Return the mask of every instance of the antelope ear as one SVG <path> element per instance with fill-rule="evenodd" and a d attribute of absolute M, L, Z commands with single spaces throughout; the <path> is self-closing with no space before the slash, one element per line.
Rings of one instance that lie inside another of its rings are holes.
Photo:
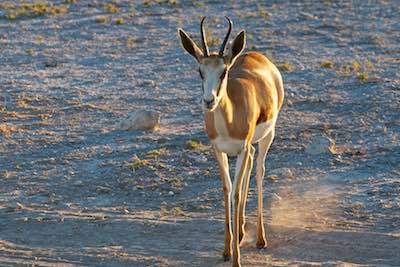
<path fill-rule="evenodd" d="M 228 47 L 226 58 L 230 65 L 232 65 L 237 58 L 241 53 L 243 51 L 246 44 L 246 39 L 245 32 L 243 29 L 235 38 L 231 45 Z"/>
<path fill-rule="evenodd" d="M 203 53 L 201 50 L 194 42 L 186 33 L 183 29 L 178 29 L 178 30 L 183 48 L 199 62 L 201 61 L 199 60 L 203 57 Z"/>

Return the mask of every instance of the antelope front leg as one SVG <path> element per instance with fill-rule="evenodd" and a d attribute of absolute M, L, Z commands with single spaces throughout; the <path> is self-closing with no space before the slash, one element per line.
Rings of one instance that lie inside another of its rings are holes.
<path fill-rule="evenodd" d="M 259 148 L 257 157 L 256 176 L 257 191 L 258 197 L 257 233 L 257 241 L 256 246 L 259 248 L 263 248 L 267 246 L 267 242 L 265 236 L 264 224 L 263 217 L 263 182 L 265 171 L 265 161 L 267 153 L 274 138 L 274 131 L 272 131 L 263 139 L 259 143 Z"/>
<path fill-rule="evenodd" d="M 232 185 L 229 173 L 229 167 L 228 158 L 226 154 L 221 152 L 213 145 L 215 156 L 218 162 L 220 173 L 221 180 L 223 188 L 224 195 L 225 217 L 225 238 L 223 255 L 224 261 L 228 261 L 232 255 L 231 251 L 232 247 L 232 241 L 231 218 L 231 199 Z"/>
<path fill-rule="evenodd" d="M 239 223 L 240 227 L 239 236 L 239 242 L 241 242 L 245 233 L 245 212 L 248 194 L 251 171 L 253 167 L 253 161 L 255 150 L 254 146 L 250 146 L 250 155 L 245 172 L 246 174 L 243 181 L 242 200 L 239 207 Z M 247 170 L 250 169 L 250 171 Z"/>
<path fill-rule="evenodd" d="M 234 194 L 233 198 L 234 218 L 233 245 L 233 266 L 236 267 L 242 266 L 240 264 L 240 258 L 239 237 L 239 233 L 241 225 L 240 224 L 240 215 L 239 208 L 241 204 L 242 199 L 242 195 L 243 179 L 247 176 L 247 172 L 251 172 L 251 169 L 247 167 L 250 157 L 250 148 L 246 146 L 237 158 L 235 174 L 234 188 L 232 192 Z"/>

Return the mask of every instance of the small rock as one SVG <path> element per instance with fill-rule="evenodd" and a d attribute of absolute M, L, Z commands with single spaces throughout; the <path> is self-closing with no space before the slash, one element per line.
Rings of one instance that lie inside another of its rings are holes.
<path fill-rule="evenodd" d="M 19 221 L 24 222 L 28 222 L 29 220 L 29 218 L 27 217 L 23 217 L 19 219 Z"/>
<path fill-rule="evenodd" d="M 50 60 L 45 61 L 44 66 L 45 64 L 45 67 L 49 68 L 53 68 L 58 66 L 58 62 L 57 61 L 53 59 L 48 59 Z"/>
<path fill-rule="evenodd" d="M 174 196 L 175 193 L 173 191 L 169 191 L 168 194 L 170 196 Z"/>
<path fill-rule="evenodd" d="M 275 182 L 278 178 L 278 176 L 276 175 L 269 175 L 268 174 L 267 179 L 273 182 Z"/>
<path fill-rule="evenodd" d="M 311 155 L 317 155 L 330 152 L 329 151 L 329 147 L 333 144 L 333 140 L 330 139 L 330 138 L 323 136 L 318 136 L 314 138 L 313 138 L 306 148 L 306 152 Z"/>
<path fill-rule="evenodd" d="M 127 130 L 131 131 L 136 130 L 152 130 L 156 129 L 159 125 L 160 121 L 160 114 L 154 111 L 142 110 L 138 110 L 128 114 L 127 118 L 124 119 L 117 124 L 116 127 L 117 130 Z"/>

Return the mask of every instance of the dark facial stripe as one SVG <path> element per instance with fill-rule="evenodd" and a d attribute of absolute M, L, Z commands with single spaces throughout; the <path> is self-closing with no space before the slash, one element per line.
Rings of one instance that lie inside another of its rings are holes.
<path fill-rule="evenodd" d="M 223 80 L 227 74 L 227 70 L 226 67 L 220 77 L 218 89 L 217 93 L 217 97 L 218 97 L 221 89 L 221 85 Z"/>
<path fill-rule="evenodd" d="M 204 79 L 204 77 L 199 67 L 199 74 L 202 80 Z"/>
<path fill-rule="evenodd" d="M 220 77 L 220 80 L 223 80 L 225 77 L 227 73 L 227 69 L 225 68 Z"/>

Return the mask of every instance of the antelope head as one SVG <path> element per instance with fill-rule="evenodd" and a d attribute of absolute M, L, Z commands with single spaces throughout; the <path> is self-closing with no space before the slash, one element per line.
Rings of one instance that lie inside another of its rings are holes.
<path fill-rule="evenodd" d="M 205 16 L 202 18 L 200 26 L 202 49 L 199 48 L 183 29 L 178 29 L 183 47 L 187 52 L 195 58 L 199 65 L 199 73 L 202 80 L 202 90 L 203 94 L 202 98 L 203 108 L 206 111 L 214 111 L 222 97 L 226 94 L 227 82 L 230 68 L 243 50 L 245 45 L 245 33 L 243 29 L 235 38 L 231 45 L 225 50 L 232 28 L 232 22 L 227 16 L 226 18 L 229 24 L 227 33 L 221 45 L 219 52 L 210 54 L 207 43 L 204 27 Z"/>

